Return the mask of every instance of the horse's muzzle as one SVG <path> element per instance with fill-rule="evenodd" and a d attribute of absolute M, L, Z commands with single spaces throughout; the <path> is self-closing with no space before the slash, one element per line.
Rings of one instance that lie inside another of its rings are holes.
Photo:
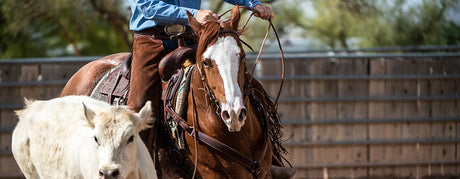
<path fill-rule="evenodd" d="M 227 126 L 230 133 L 231 132 L 236 132 L 240 131 L 245 122 L 247 115 L 247 111 L 245 107 L 241 107 L 234 109 L 235 108 L 226 109 L 222 110 L 221 115 L 221 117 Z"/>

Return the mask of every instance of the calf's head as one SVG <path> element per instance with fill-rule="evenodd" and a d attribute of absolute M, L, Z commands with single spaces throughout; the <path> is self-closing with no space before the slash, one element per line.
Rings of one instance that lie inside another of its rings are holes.
<path fill-rule="evenodd" d="M 143 129 L 150 127 L 149 124 L 153 122 L 151 116 L 151 103 L 149 100 L 140 111 L 139 113 L 135 113 L 125 106 L 112 106 L 108 109 L 104 111 L 99 111 L 93 110 L 83 104 L 84 113 L 89 127 L 93 128 L 94 136 L 91 141 L 95 147 L 95 153 L 97 153 L 98 178 L 106 179 L 115 178 L 119 179 L 128 178 L 137 178 L 138 173 L 137 142 L 141 142 L 138 136 L 139 132 Z"/>

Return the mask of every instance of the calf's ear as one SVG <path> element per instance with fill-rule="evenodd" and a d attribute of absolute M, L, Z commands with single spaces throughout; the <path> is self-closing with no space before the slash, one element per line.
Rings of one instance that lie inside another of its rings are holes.
<path fill-rule="evenodd" d="M 82 102 L 82 103 L 84 114 L 85 119 L 90 127 L 93 128 L 95 127 L 94 124 L 93 120 L 96 114 L 95 113 L 95 112 L 90 109 Z"/>
<path fill-rule="evenodd" d="M 146 128 L 151 127 L 154 121 L 152 117 L 151 118 L 152 112 L 151 101 L 147 101 L 140 111 L 135 115 L 139 118 L 138 125 L 138 131 L 139 131 Z"/>

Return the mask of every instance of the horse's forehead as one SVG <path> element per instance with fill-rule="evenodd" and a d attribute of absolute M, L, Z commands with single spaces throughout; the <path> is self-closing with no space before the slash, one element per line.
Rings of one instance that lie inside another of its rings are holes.
<path fill-rule="evenodd" d="M 209 46 L 203 54 L 203 57 L 207 59 L 216 60 L 216 64 L 217 63 L 222 60 L 224 60 L 230 58 L 235 58 L 237 54 L 241 53 L 242 50 L 233 36 L 229 35 L 230 36 L 226 36 L 218 37 L 217 41 L 213 44 Z"/>

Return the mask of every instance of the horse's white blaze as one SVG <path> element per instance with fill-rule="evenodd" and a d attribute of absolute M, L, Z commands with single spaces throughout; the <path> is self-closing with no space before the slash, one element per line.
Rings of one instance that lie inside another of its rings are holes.
<path fill-rule="evenodd" d="M 241 50 L 236 41 L 234 37 L 230 36 L 224 37 L 219 37 L 215 44 L 207 48 L 207 50 L 203 53 L 203 57 L 207 59 L 213 60 L 216 64 L 219 72 L 223 81 L 226 99 L 226 103 L 221 104 L 223 110 L 228 110 L 230 117 L 238 119 L 240 109 L 244 108 L 241 91 L 238 82 L 239 55 Z M 235 127 L 232 121 L 229 120 L 225 121 L 227 125 L 232 125 L 232 130 L 238 131 L 240 127 Z"/>
<path fill-rule="evenodd" d="M 231 36 L 224 37 L 219 37 L 215 44 L 211 46 L 204 52 L 203 57 L 209 59 L 214 60 L 218 68 L 220 74 L 223 80 L 226 98 L 227 104 L 233 106 L 237 102 L 241 102 L 241 98 L 242 94 L 238 85 L 237 79 L 239 63 L 239 54 L 241 50 L 237 44 L 236 40 Z"/>

